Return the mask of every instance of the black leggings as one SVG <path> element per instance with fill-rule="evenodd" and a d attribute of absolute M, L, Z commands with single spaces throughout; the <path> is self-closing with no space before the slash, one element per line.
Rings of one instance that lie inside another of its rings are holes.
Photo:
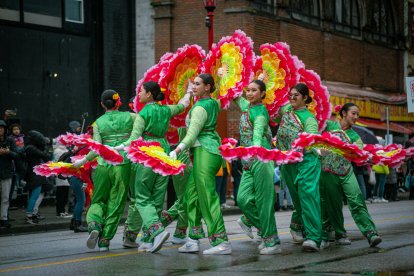
<path fill-rule="evenodd" d="M 57 186 L 56 189 L 56 212 L 59 217 L 60 213 L 65 213 L 65 207 L 68 202 L 69 186 Z"/>

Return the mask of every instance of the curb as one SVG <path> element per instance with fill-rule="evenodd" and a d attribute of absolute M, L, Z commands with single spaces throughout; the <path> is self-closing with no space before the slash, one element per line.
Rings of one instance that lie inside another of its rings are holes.
<path fill-rule="evenodd" d="M 17 235 L 22 234 L 29 234 L 41 232 L 45 232 L 61 230 L 69 230 L 69 220 L 64 222 L 54 223 L 49 223 L 43 224 L 41 223 L 37 225 L 23 224 L 24 225 L 13 226 L 9 228 L 0 228 L 0 237 L 5 236 Z M 241 214 L 240 208 L 233 207 L 229 209 L 222 209 L 223 216 Z M 120 225 L 124 224 L 126 220 L 126 216 L 121 219 Z"/>

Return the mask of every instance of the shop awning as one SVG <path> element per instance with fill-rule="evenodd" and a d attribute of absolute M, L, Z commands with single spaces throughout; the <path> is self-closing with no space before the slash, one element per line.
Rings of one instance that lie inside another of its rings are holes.
<path fill-rule="evenodd" d="M 386 122 L 384 122 L 379 120 L 375 120 L 363 118 L 359 118 L 357 123 L 360 125 L 370 128 L 375 129 L 385 130 L 387 129 Z M 390 131 L 393 132 L 405 134 L 410 134 L 414 132 L 411 128 L 406 127 L 400 124 L 394 122 L 390 122 L 389 127 Z"/>

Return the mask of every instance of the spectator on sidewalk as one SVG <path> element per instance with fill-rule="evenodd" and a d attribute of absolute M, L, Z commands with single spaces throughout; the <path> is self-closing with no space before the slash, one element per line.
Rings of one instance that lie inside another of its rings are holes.
<path fill-rule="evenodd" d="M 384 198 L 389 201 L 398 201 L 398 188 L 397 177 L 396 168 L 390 168 L 389 171 L 389 173 L 386 178 L 386 184 L 384 194 Z"/>
<path fill-rule="evenodd" d="M 386 165 L 375 165 L 371 167 L 375 172 L 376 183 L 374 187 L 374 192 L 373 190 L 374 197 L 373 202 L 376 203 L 386 203 L 389 201 L 385 199 L 384 198 L 384 193 L 386 178 L 390 171 L 389 172 L 389 167 Z"/>
<path fill-rule="evenodd" d="M 56 214 L 57 218 L 70 218 L 73 216 L 66 212 L 66 206 L 68 202 L 69 191 L 70 185 L 66 177 L 59 176 L 55 179 L 56 187 Z M 54 142 L 53 157 L 54 161 L 59 161 L 63 154 L 67 153 L 68 149 L 63 145 L 60 144 L 55 141 Z"/>
<path fill-rule="evenodd" d="M 6 136 L 7 125 L 5 121 L 0 120 L 0 186 L 1 192 L 0 223 L 0 227 L 5 227 L 9 228 L 10 224 L 8 221 L 8 216 L 9 200 L 10 190 L 12 183 L 12 177 L 14 172 L 13 161 L 17 159 L 18 155 L 16 151 L 16 147 L 14 141 L 10 138 Z"/>
<path fill-rule="evenodd" d="M 233 196 L 235 204 L 235 206 L 238 206 L 237 199 L 237 195 L 241 179 L 243 167 L 240 159 L 236 159 L 232 161 L 231 166 L 231 175 L 233 179 Z"/>
<path fill-rule="evenodd" d="M 22 188 L 21 181 L 24 177 L 27 169 L 25 166 L 25 159 L 26 159 L 24 147 L 24 134 L 22 133 L 22 129 L 20 124 L 14 122 L 9 128 L 10 135 L 9 136 L 15 143 L 16 147 L 16 151 L 20 157 L 14 161 L 14 166 L 15 170 L 12 179 L 12 183 L 10 191 L 9 200 L 11 204 L 13 197 L 16 188 Z M 16 209 L 18 207 L 13 207 Z"/>
<path fill-rule="evenodd" d="M 41 133 L 34 130 L 28 132 L 25 143 L 26 144 L 25 149 L 28 166 L 27 179 L 27 189 L 30 194 L 26 211 L 26 222 L 30 224 L 37 224 L 39 220 L 44 218 L 39 214 L 38 209 L 44 196 L 44 193 L 53 188 L 53 184 L 45 177 L 34 174 L 33 168 L 37 165 L 47 162 L 51 159 L 51 155 L 48 151 L 47 146 L 48 139 Z"/>

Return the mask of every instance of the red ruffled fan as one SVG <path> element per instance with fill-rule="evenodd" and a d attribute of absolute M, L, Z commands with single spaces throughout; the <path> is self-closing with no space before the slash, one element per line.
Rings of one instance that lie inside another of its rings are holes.
<path fill-rule="evenodd" d="M 222 142 L 223 143 L 219 148 L 220 151 L 224 159 L 231 161 L 235 159 L 241 159 L 245 160 L 252 159 L 257 159 L 264 162 L 274 161 L 277 165 L 285 164 L 301 162 L 303 159 L 303 153 L 293 150 L 286 151 L 282 151 L 275 149 L 270 150 L 259 146 L 241 147 L 235 147 L 237 140 L 230 138 L 224 138 Z"/>
<path fill-rule="evenodd" d="M 217 45 L 214 44 L 204 63 L 203 72 L 211 74 L 214 78 L 217 90 L 213 93 L 213 97 L 220 99 L 222 109 L 223 108 L 228 108 L 232 99 L 242 95 L 244 87 L 248 85 L 253 76 L 254 56 L 252 40 L 241 30 L 236 30 L 233 36 L 224 37 L 219 41 Z M 218 74 L 220 68 L 221 73 Z"/>
<path fill-rule="evenodd" d="M 350 161 L 355 163 L 361 165 L 366 163 L 370 156 L 366 151 L 362 150 L 355 144 L 350 144 L 341 140 L 340 138 L 328 132 L 324 132 L 322 135 L 318 134 L 300 133 L 298 138 L 292 143 L 292 148 L 311 149 L 311 148 L 328 150 L 332 152 L 342 156 Z"/>
<path fill-rule="evenodd" d="M 158 142 L 148 141 L 144 141 L 141 137 L 140 139 L 133 141 L 130 146 L 125 148 L 125 150 L 128 154 L 128 158 L 133 162 L 142 164 L 146 167 L 153 169 L 153 171 L 160 174 L 164 176 L 171 175 L 175 175 L 183 172 L 185 168 L 185 164 L 182 163 L 178 160 L 174 160 L 169 157 L 165 152 Z"/>
<path fill-rule="evenodd" d="M 364 145 L 364 149 L 371 154 L 371 160 L 373 164 L 383 165 L 387 165 L 392 168 L 397 166 L 401 164 L 405 159 L 407 154 L 407 150 L 404 150 L 401 145 L 391 144 L 387 146 L 383 146 L 376 144 L 375 145 L 371 144 L 366 144 L 368 145 Z"/>

